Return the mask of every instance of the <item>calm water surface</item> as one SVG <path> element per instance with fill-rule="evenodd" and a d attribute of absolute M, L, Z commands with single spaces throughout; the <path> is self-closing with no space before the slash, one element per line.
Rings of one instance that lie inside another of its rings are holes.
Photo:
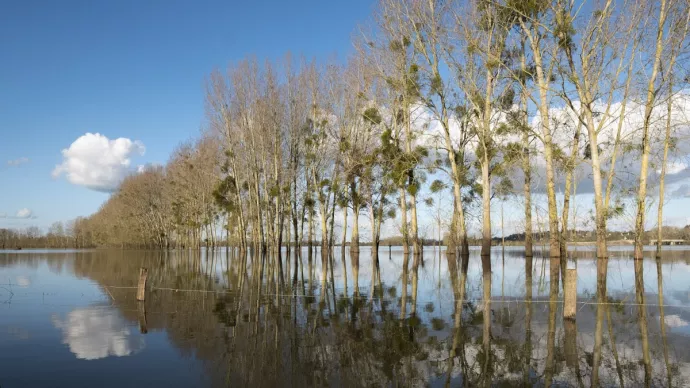
<path fill-rule="evenodd" d="M 588 247 L 577 247 L 578 309 L 576 321 L 563 320 L 562 288 L 555 286 L 548 259 L 533 258 L 531 272 L 519 248 L 494 249 L 490 272 L 475 250 L 470 257 L 463 303 L 458 268 L 436 249 L 426 247 L 417 275 L 411 262 L 404 272 L 401 248 L 380 248 L 380 279 L 373 277 L 370 248 L 362 247 L 357 291 L 348 249 L 345 273 L 340 248 L 334 250 L 335 270 L 322 273 L 318 254 L 310 267 L 305 249 L 302 256 L 303 265 L 293 285 L 294 261 L 284 265 L 285 279 L 282 286 L 268 264 L 259 284 L 258 265 L 249 257 L 246 272 L 241 260 L 224 252 L 86 251 L 0 251 L 0 387 L 247 386 L 589 386 L 596 381 L 602 386 L 690 386 L 690 247 L 669 247 L 661 263 L 651 258 L 636 265 L 627 249 L 612 247 L 608 263 L 598 265 Z M 136 285 L 140 266 L 149 268 L 149 290 L 144 304 L 135 302 Z"/>

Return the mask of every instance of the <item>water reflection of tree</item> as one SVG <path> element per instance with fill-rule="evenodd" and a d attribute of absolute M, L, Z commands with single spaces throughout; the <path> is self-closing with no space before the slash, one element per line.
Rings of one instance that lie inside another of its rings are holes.
<path fill-rule="evenodd" d="M 185 355 L 203 360 L 213 385 L 280 386 L 374 386 L 378 385 L 421 386 L 436 382 L 452 386 L 506 385 L 510 386 L 555 385 L 582 385 L 578 378 L 597 375 L 598 385 L 644 385 L 642 353 L 630 346 L 640 325 L 638 312 L 609 303 L 614 300 L 601 287 L 592 302 L 606 301 L 581 310 L 576 328 L 560 327 L 558 284 L 552 281 L 548 299 L 532 297 L 534 268 L 531 260 L 525 262 L 525 300 L 491 300 L 492 274 L 485 265 L 482 272 L 480 301 L 468 297 L 467 288 L 477 289 L 476 279 L 468 276 L 468 262 L 480 258 L 449 258 L 449 263 L 458 263 L 448 271 L 444 281 L 453 289 L 453 313 L 449 316 L 440 315 L 423 302 L 414 314 L 406 306 L 419 304 L 408 291 L 414 266 L 401 276 L 399 284 L 381 284 L 375 299 L 341 292 L 331 303 L 319 303 L 320 281 L 303 281 L 292 287 L 288 284 L 258 284 L 260 260 L 202 254 L 104 251 L 57 256 L 26 257 L 31 266 L 47 261 L 51 267 L 70 268 L 79 276 L 88 277 L 102 286 L 133 287 L 129 288 L 109 288 L 114 304 L 129 321 L 138 323 L 141 313 L 133 297 L 140 266 L 149 267 L 149 283 L 155 288 L 209 291 L 193 292 L 153 289 L 146 300 L 145 325 L 149 332 L 165 330 L 170 341 Z M 682 375 L 669 352 L 665 329 L 661 329 L 663 341 L 648 341 L 651 362 L 654 366 L 653 385 L 683 385 Z M 327 291 L 333 295 L 343 288 L 332 283 L 337 279 L 329 273 Z M 659 328 L 647 322 L 650 339 L 662 326 L 664 311 L 660 311 Z M 598 272 L 602 279 L 607 278 L 603 261 Z M 579 338 L 573 353 L 569 335 Z M 560 275 L 548 272 L 553 279 Z M 663 297 L 659 288 L 660 305 Z"/>

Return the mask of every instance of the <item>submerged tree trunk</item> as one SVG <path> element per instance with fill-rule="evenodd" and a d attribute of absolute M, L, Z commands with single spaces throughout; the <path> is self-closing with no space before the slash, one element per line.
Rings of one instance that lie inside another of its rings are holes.
<path fill-rule="evenodd" d="M 661 332 L 664 361 L 666 367 L 667 383 L 667 387 L 672 387 L 672 365 L 669 358 L 669 352 L 668 350 L 666 321 L 664 308 L 663 279 L 661 260 L 658 256 L 656 259 L 657 283 L 658 304 L 659 312 L 659 324 Z"/>
<path fill-rule="evenodd" d="M 490 256 L 482 255 L 482 272 L 483 294 L 482 300 L 483 306 L 482 345 L 483 362 L 480 367 L 482 374 L 482 385 L 487 388 L 491 386 L 493 375 L 493 363 L 491 347 L 491 323 L 492 319 L 491 302 L 492 273 L 491 268 L 491 260 Z"/>
<path fill-rule="evenodd" d="M 412 277 L 413 275 L 412 284 L 412 302 L 411 313 L 414 317 L 416 315 L 417 301 L 418 290 L 419 276 L 419 269 L 420 255 L 415 254 L 413 262 L 413 270 Z"/>
<path fill-rule="evenodd" d="M 314 227 L 313 216 L 313 209 L 309 209 L 308 226 L 308 263 L 310 268 L 312 268 L 314 250 L 313 231 Z"/>
<path fill-rule="evenodd" d="M 608 309 L 607 288 L 607 280 L 608 258 L 602 258 L 597 260 L 597 284 L 596 297 L 597 305 L 596 310 L 595 333 L 592 365 L 591 386 L 598 387 L 600 383 L 599 378 L 599 368 L 601 364 L 601 351 L 603 343 L 603 327 L 604 317 Z"/>
<path fill-rule="evenodd" d="M 556 321 L 558 289 L 558 277 L 560 276 L 559 269 L 560 264 L 558 257 L 552 257 L 550 260 L 550 288 L 548 308 L 548 322 L 546 358 L 544 370 L 544 382 L 546 387 L 551 387 L 553 383 L 553 379 L 555 372 L 555 353 Z"/>
<path fill-rule="evenodd" d="M 328 218 L 327 217 L 328 213 L 323 199 L 320 199 L 320 213 L 321 237 L 321 250 L 320 254 L 321 258 L 321 269 L 322 275 L 321 279 L 322 285 L 322 291 L 321 300 L 323 301 L 325 297 L 326 291 L 328 270 L 329 258 L 328 234 L 327 223 Z"/>
<path fill-rule="evenodd" d="M 651 386 L 651 380 L 652 370 L 648 334 L 648 329 L 647 308 L 645 300 L 643 259 L 635 259 L 635 282 L 636 300 L 638 315 L 637 317 L 639 325 L 642 344 L 642 358 L 644 369 L 644 379 L 646 388 Z"/>
<path fill-rule="evenodd" d="M 353 278 L 353 283 L 354 289 L 353 294 L 356 298 L 359 294 L 359 251 L 354 251 L 350 249 L 351 262 Z"/>
<path fill-rule="evenodd" d="M 532 367 L 532 310 L 533 282 L 533 261 L 531 256 L 527 256 L 525 260 L 525 336 L 523 362 L 524 367 L 523 372 L 523 381 L 527 387 L 532 385 L 530 374 Z"/>
<path fill-rule="evenodd" d="M 612 353 L 614 358 L 615 364 L 616 369 L 619 380 L 619 387 L 624 388 L 625 387 L 622 367 L 617 349 L 617 345 L 615 336 L 614 331 L 611 313 L 611 307 L 608 303 L 606 306 L 606 316 L 609 335 L 609 339 Z M 671 387 L 671 385 L 668 386 Z"/>
<path fill-rule="evenodd" d="M 293 208 L 292 219 L 293 232 L 295 241 L 294 252 L 294 267 L 293 284 L 296 284 L 298 280 L 298 267 L 300 266 L 301 256 L 301 237 L 299 233 L 298 224 L 297 213 L 296 208 Z"/>
<path fill-rule="evenodd" d="M 343 279 L 344 289 L 344 295 L 347 296 L 347 276 L 346 253 L 347 228 L 348 215 L 346 205 L 343 209 L 343 226 L 342 228 L 343 232 L 341 246 L 341 259 L 343 267 L 342 268 L 344 280 Z"/>
<path fill-rule="evenodd" d="M 400 311 L 399 318 L 402 322 L 407 316 L 407 309 L 408 281 L 409 275 L 407 267 L 402 267 L 401 284 L 401 293 Z"/>
<path fill-rule="evenodd" d="M 379 248 L 378 213 L 378 209 L 375 209 L 375 203 L 373 200 L 370 209 L 370 218 L 372 237 L 371 255 L 372 267 L 372 278 L 371 283 L 370 298 L 372 298 L 372 303 L 375 292 L 375 288 L 377 284 L 377 280 L 379 276 L 378 272 L 379 270 L 379 263 L 378 252 Z"/>

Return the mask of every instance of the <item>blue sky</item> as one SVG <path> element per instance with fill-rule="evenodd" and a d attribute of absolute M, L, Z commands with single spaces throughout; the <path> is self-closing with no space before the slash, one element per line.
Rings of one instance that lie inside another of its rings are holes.
<path fill-rule="evenodd" d="M 20 227 L 30 225 L 46 226 L 53 222 L 91 214 L 107 198 L 107 194 L 72 184 L 63 176 L 55 180 L 50 174 L 62 160 L 61 151 L 87 132 L 101 134 L 110 139 L 125 138 L 142 141 L 146 149 L 145 154 L 132 159 L 133 165 L 165 162 L 171 152 L 180 142 L 197 136 L 204 121 L 204 78 L 215 68 L 224 68 L 230 63 L 251 55 L 261 59 L 280 59 L 286 52 L 324 59 L 337 55 L 342 58 L 352 51 L 351 38 L 357 25 L 366 21 L 372 10 L 373 0 L 323 1 L 310 0 L 290 1 L 82 1 L 61 1 L 7 2 L 0 13 L 0 128 L 0 210 L 0 226 Z M 12 218 L 22 209 L 30 209 L 35 219 Z"/>

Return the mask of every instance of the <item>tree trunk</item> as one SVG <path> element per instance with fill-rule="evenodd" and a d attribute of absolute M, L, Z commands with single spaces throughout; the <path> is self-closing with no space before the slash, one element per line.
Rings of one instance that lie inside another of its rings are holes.
<path fill-rule="evenodd" d="M 644 220 L 646 208 L 646 197 L 648 168 L 650 148 L 649 133 L 652 112 L 656 99 L 655 82 L 659 71 L 659 67 L 663 50 L 663 39 L 664 27 L 667 14 L 667 0 L 660 0 L 660 11 L 658 23 L 654 61 L 647 87 L 647 93 L 645 107 L 645 111 L 642 131 L 642 157 L 640 170 L 639 185 L 637 197 L 637 213 L 635 223 L 635 232 L 634 255 L 635 259 L 643 259 L 643 254 L 644 232 L 645 224 Z"/>
<path fill-rule="evenodd" d="M 570 158 L 566 167 L 566 173 L 564 195 L 564 199 L 562 211 L 560 242 L 560 270 L 564 294 L 567 291 L 565 282 L 566 276 L 567 243 L 568 244 L 569 235 L 568 224 L 569 220 L 570 200 L 573 190 L 574 170 L 576 165 L 578 152 L 579 152 L 579 143 L 581 127 L 579 122 L 574 135 Z"/>
<path fill-rule="evenodd" d="M 294 267 L 293 284 L 296 284 L 298 280 L 298 274 L 299 258 L 301 258 L 301 237 L 299 233 L 298 226 L 297 211 L 296 204 L 293 208 L 292 216 L 292 220 L 293 232 L 295 241 L 294 252 Z"/>
<path fill-rule="evenodd" d="M 354 288 L 353 292 L 353 296 L 357 297 L 359 294 L 359 251 L 354 251 L 350 249 L 351 262 L 353 277 L 353 284 Z"/>
<path fill-rule="evenodd" d="M 627 73 L 627 78 L 621 102 L 620 113 L 618 118 L 616 135 L 610 163 L 610 167 L 607 176 L 606 193 L 605 191 L 604 208 L 608 211 L 610 208 L 610 201 L 613 185 L 613 181 L 615 174 L 615 168 L 617 157 L 621 142 L 621 135 L 625 117 L 630 85 L 633 78 L 631 74 L 634 61 L 631 59 Z"/>
<path fill-rule="evenodd" d="M 308 262 L 310 266 L 310 268 L 313 262 L 313 247 L 314 243 L 313 238 L 313 231 L 314 227 L 313 216 L 313 209 L 309 209 L 308 226 Z"/>
<path fill-rule="evenodd" d="M 544 153 L 546 165 L 546 184 L 549 224 L 549 257 L 560 257 L 560 248 L 558 212 L 556 199 L 553 145 L 549 114 L 550 102 L 547 95 L 549 88 L 547 76 L 544 71 L 544 65 L 539 40 L 534 37 L 532 33 L 522 21 L 521 24 L 522 30 L 529 39 L 533 54 L 533 58 L 536 70 L 536 82 L 538 87 L 539 101 L 538 106 L 540 117 L 541 134 L 544 146 Z"/>
<path fill-rule="evenodd" d="M 591 128 L 595 123 L 590 119 L 591 123 L 588 127 L 588 132 L 590 140 L 590 148 L 593 177 L 594 184 L 595 204 L 596 230 L 597 258 L 601 258 L 608 257 L 606 237 L 607 231 L 606 223 L 607 217 L 607 210 L 603 204 L 603 194 L 601 170 L 601 164 L 599 156 L 597 134 L 595 130 Z"/>
<path fill-rule="evenodd" d="M 462 178 L 457 163 L 456 156 L 450 136 L 450 131 L 448 122 L 444 122 L 444 135 L 446 147 L 448 148 L 448 157 L 451 167 L 453 186 L 454 203 L 453 228 L 455 233 L 459 235 L 453 235 L 453 241 L 460 244 L 460 251 L 461 255 L 469 254 L 469 250 L 465 222 L 464 209 L 462 203 L 462 197 L 461 186 Z M 461 241 L 455 241 L 456 237 Z"/>
<path fill-rule="evenodd" d="M 372 201 L 370 208 L 371 237 L 372 238 L 371 247 L 371 259 L 372 265 L 371 269 L 372 273 L 370 296 L 373 303 L 374 290 L 376 282 L 378 267 L 377 263 L 378 259 L 378 250 L 379 246 L 378 241 L 378 237 L 376 217 L 377 209 L 375 209 L 375 201 Z"/>
<path fill-rule="evenodd" d="M 411 241 L 413 245 L 413 252 L 415 256 L 420 256 L 423 248 L 421 242 L 419 238 L 418 227 L 417 204 L 416 205 L 417 199 L 416 193 L 410 193 L 410 214 L 411 218 L 410 223 L 410 230 L 409 232 Z M 414 176 L 410 175 L 410 180 L 413 181 L 413 177 Z"/>
<path fill-rule="evenodd" d="M 353 211 L 353 224 L 351 233 L 350 244 L 350 252 L 359 252 L 359 223 L 360 201 L 358 192 L 357 192 L 355 184 L 353 180 L 350 185 L 350 191 L 352 199 Z"/>
<path fill-rule="evenodd" d="M 354 284 L 354 294 L 355 296 L 359 295 L 359 251 L 360 253 L 359 244 L 359 202 L 353 202 L 353 224 L 351 233 L 350 244 L 350 248 L 351 264 L 353 276 Z"/>
<path fill-rule="evenodd" d="M 525 248 L 525 256 L 529 258 L 533 257 L 533 242 L 532 219 L 531 192 L 531 169 L 529 152 L 528 135 L 526 131 L 523 134 L 523 156 L 522 163 L 524 178 L 523 192 L 525 203 L 525 240 L 524 244 Z"/>
<path fill-rule="evenodd" d="M 482 239 L 481 256 L 489 256 L 491 252 L 491 240 L 492 236 L 491 227 L 491 188 L 489 168 L 490 169 L 488 157 L 485 150 L 481 165 L 482 175 Z"/>
<path fill-rule="evenodd" d="M 399 197 L 401 212 L 401 232 L 402 238 L 403 252 L 404 256 L 408 256 L 409 254 L 408 226 L 407 223 L 407 204 L 406 191 L 404 187 L 399 187 Z"/>
<path fill-rule="evenodd" d="M 578 125 L 577 136 L 579 137 L 580 127 L 584 121 L 588 133 L 594 191 L 595 213 L 595 222 L 597 258 L 607 257 L 606 232 L 607 208 L 604 207 L 603 201 L 604 195 L 602 185 L 601 164 L 599 154 L 598 132 L 599 128 L 595 124 L 592 109 L 593 100 L 590 86 L 586 75 L 590 72 L 589 56 L 582 59 L 582 72 L 585 76 L 581 79 L 577 74 L 571 49 L 568 46 L 565 50 L 574 81 L 573 80 L 581 102 L 580 112 L 576 112 L 578 115 Z M 562 226 L 567 232 L 567 225 Z M 561 237 L 565 242 L 565 236 Z M 569 168 L 574 168 L 574 166 L 569 166 Z M 564 215 L 566 211 L 564 208 Z M 561 253 L 563 256 L 563 249 Z"/>
<path fill-rule="evenodd" d="M 323 200 L 320 200 L 320 213 L 321 237 L 321 251 L 322 291 L 321 297 L 322 301 L 325 298 L 327 281 L 329 252 L 328 241 L 327 216 L 328 214 L 326 207 L 326 205 Z"/>
<path fill-rule="evenodd" d="M 529 133 L 526 129 L 522 131 L 522 168 L 524 176 L 523 193 L 525 204 L 525 239 L 524 244 L 526 257 L 530 259 L 533 255 L 532 216 L 531 197 L 531 171 L 530 154 Z M 523 125 L 527 128 L 528 122 L 528 91 L 524 84 L 520 98 L 520 107 L 522 115 L 521 120 Z M 527 70 L 525 52 L 525 39 L 523 35 L 521 39 L 521 71 L 526 72 Z"/>
<path fill-rule="evenodd" d="M 458 229 L 455 232 L 459 234 L 453 238 L 457 237 L 459 239 L 460 247 L 460 255 L 469 255 L 469 248 L 465 223 L 465 219 L 464 210 L 462 202 L 461 185 L 458 178 L 455 178 L 453 182 L 454 206 L 455 204 L 454 213 L 454 227 Z M 457 166 L 452 170 L 457 171 Z"/>
<path fill-rule="evenodd" d="M 657 218 L 657 233 L 656 258 L 661 258 L 662 246 L 663 210 L 664 206 L 665 186 L 665 179 L 667 168 L 668 155 L 671 139 L 671 122 L 673 106 L 672 99 L 673 82 L 671 78 L 669 82 L 669 99 L 667 105 L 667 112 L 663 154 L 659 186 L 659 198 Z"/>

